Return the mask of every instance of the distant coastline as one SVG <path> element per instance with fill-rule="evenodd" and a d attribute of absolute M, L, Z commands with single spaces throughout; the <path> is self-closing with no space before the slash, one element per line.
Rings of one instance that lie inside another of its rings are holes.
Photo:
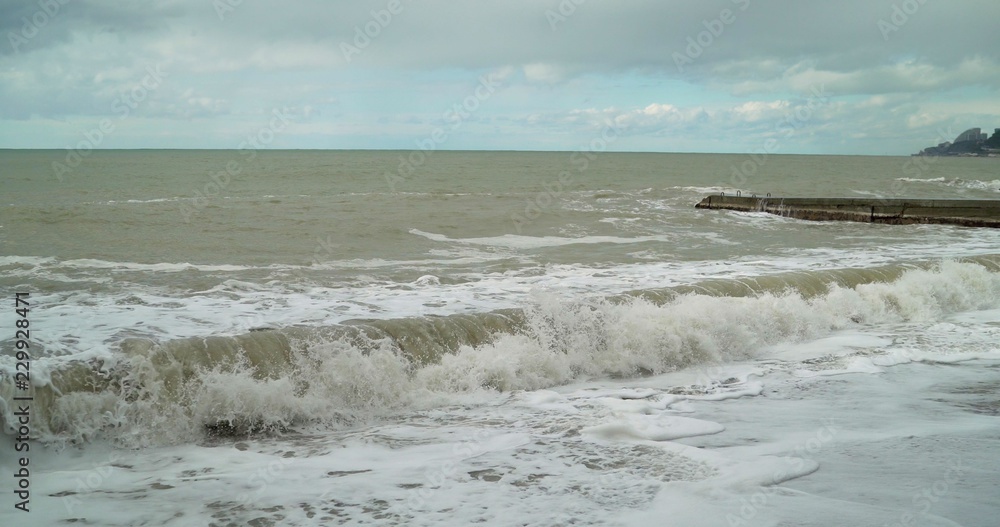
<path fill-rule="evenodd" d="M 995 129 L 993 136 L 988 138 L 981 128 L 972 128 L 959 135 L 954 141 L 941 143 L 936 146 L 926 148 L 913 156 L 930 156 L 939 157 L 943 156 L 956 157 L 981 157 L 1000 158 L 1000 128 Z"/>

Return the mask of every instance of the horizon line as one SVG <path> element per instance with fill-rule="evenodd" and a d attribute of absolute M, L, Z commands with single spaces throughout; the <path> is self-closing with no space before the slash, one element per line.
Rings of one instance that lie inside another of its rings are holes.
<path fill-rule="evenodd" d="M 384 148 L 273 148 L 251 149 L 227 148 L 184 148 L 162 147 L 134 147 L 130 148 L 93 148 L 90 152 L 141 151 L 231 151 L 254 150 L 260 152 L 410 152 L 419 151 L 432 153 L 436 152 L 447 153 L 562 153 L 589 152 L 589 150 L 528 150 L 506 149 L 438 149 L 427 151 L 416 149 Z M 609 150 L 601 152 L 592 152 L 597 155 L 610 154 L 659 154 L 682 155 L 756 155 L 779 156 L 820 156 L 843 157 L 911 157 L 917 154 L 871 154 L 859 153 L 849 154 L 827 153 L 794 153 L 730 152 L 659 151 L 652 151 Z M 29 147 L 25 148 L 5 147 L 0 147 L 0 151 L 62 151 L 73 150 L 63 147 Z"/>

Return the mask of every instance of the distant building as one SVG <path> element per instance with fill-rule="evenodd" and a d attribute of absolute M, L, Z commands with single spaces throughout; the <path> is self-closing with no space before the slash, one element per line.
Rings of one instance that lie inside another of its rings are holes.
<path fill-rule="evenodd" d="M 957 143 L 969 141 L 980 141 L 983 134 L 981 132 L 981 128 L 973 128 L 966 131 L 961 134 L 955 139 L 954 143 Z"/>
<path fill-rule="evenodd" d="M 940 143 L 935 147 L 927 147 L 914 156 L 952 156 L 975 157 L 1000 157 L 1000 128 L 995 128 L 995 133 L 992 138 L 980 128 L 970 128 L 955 138 L 954 142 L 947 142 Z"/>

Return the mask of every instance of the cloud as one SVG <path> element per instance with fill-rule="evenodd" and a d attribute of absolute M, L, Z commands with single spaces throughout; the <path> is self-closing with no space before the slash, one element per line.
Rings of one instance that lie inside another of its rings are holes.
<path fill-rule="evenodd" d="M 832 91 L 842 95 L 901 93 L 923 93 L 953 90 L 975 86 L 994 88 L 1000 87 L 1000 64 L 992 59 L 976 55 L 949 66 L 937 66 L 921 61 L 909 61 L 847 72 L 820 70 L 811 64 L 799 63 L 785 70 L 781 75 L 764 80 L 734 81 L 729 85 L 733 93 L 741 95 L 772 92 L 778 90 L 790 90 L 796 92 L 806 92 L 813 86 L 823 85 Z M 720 74 L 717 78 L 727 78 Z"/>
<path fill-rule="evenodd" d="M 138 82 L 149 65 L 161 65 L 171 76 L 133 116 L 157 120 L 158 128 L 176 121 L 173 137 L 199 136 L 183 129 L 192 120 L 225 120 L 212 130 L 238 129 L 237 123 L 280 107 L 311 107 L 310 118 L 326 121 L 317 130 L 337 129 L 337 123 L 352 123 L 396 143 L 413 130 L 391 116 L 410 115 L 430 124 L 486 72 L 504 70 L 504 93 L 490 100 L 475 118 L 487 122 L 519 123 L 524 145 L 538 143 L 540 133 L 571 136 L 558 128 L 588 122 L 615 107 L 637 132 L 660 138 L 674 130 L 688 130 L 719 137 L 738 127 L 746 134 L 766 134 L 768 122 L 801 104 L 816 86 L 823 86 L 839 100 L 829 106 L 829 128 L 871 126 L 867 136 L 878 136 L 882 127 L 871 115 L 890 120 L 892 126 L 926 128 L 950 119 L 967 126 L 991 126 L 1000 85 L 1000 56 L 995 21 L 1000 19 L 1000 4 L 994 0 L 916 1 L 902 16 L 896 10 L 905 0 L 805 2 L 637 0 L 581 3 L 568 13 L 556 0 L 486 0 L 479 2 L 428 0 L 301 1 L 294 3 L 182 0 L 119 2 L 108 0 L 70 0 L 50 14 L 33 2 L 0 1 L 0 133 L 0 139 L 19 136 L 14 129 L 31 120 L 101 119 L 114 99 Z M 678 53 L 690 58 L 681 71 L 675 59 Z M 549 12 L 563 13 L 555 29 Z M 489 133 L 478 139 L 489 148 Z M 345 44 L 358 52 L 345 54 Z"/>

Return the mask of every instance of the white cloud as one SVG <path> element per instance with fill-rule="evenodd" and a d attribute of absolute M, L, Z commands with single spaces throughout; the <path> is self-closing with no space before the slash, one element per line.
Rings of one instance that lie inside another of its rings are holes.
<path fill-rule="evenodd" d="M 524 78 L 529 82 L 556 83 L 564 80 L 568 77 L 569 69 L 549 64 L 535 63 L 523 65 Z"/>
<path fill-rule="evenodd" d="M 149 138 L 202 136 L 201 130 L 189 130 L 191 120 L 217 120 L 218 126 L 208 127 L 218 144 L 230 144 L 226 131 L 239 128 L 240 120 L 279 107 L 298 107 L 317 130 L 343 130 L 344 121 L 362 132 L 371 147 L 412 142 L 408 135 L 419 134 L 483 73 L 495 71 L 504 84 L 503 92 L 488 100 L 452 145 L 478 141 L 483 149 L 500 137 L 470 132 L 505 122 L 505 144 L 553 144 L 576 133 L 590 133 L 610 117 L 629 124 L 632 137 L 726 137 L 729 143 L 755 142 L 774 134 L 774 123 L 804 106 L 814 88 L 823 86 L 836 100 L 818 110 L 790 141 L 809 149 L 831 144 L 868 149 L 867 141 L 884 140 L 902 153 L 915 148 L 904 145 L 946 123 L 994 128 L 1000 124 L 1000 49 L 995 45 L 1000 3 L 990 0 L 927 2 L 886 42 L 877 22 L 891 15 L 891 4 L 854 0 L 836 2 L 752 2 L 680 73 L 671 54 L 683 50 L 732 1 L 668 2 L 657 0 L 583 3 L 553 32 L 545 13 L 554 6 L 534 0 L 489 0 L 457 3 L 449 0 L 408 1 L 348 63 L 339 44 L 351 41 L 387 3 L 383 0 L 344 2 L 306 0 L 279 7 L 272 3 L 243 2 L 220 21 L 210 1 L 180 0 L 123 4 L 109 0 L 81 0 L 67 3 L 38 34 L 17 49 L 0 45 L 0 128 L 15 130 L 2 137 L 21 137 L 16 131 L 33 119 L 92 121 L 106 115 L 112 99 L 140 80 L 147 65 L 162 64 L 171 76 L 136 114 L 131 130 L 142 134 L 142 119 L 159 119 L 146 132 Z M 30 3 L 0 5 L 0 32 L 20 31 L 20 19 L 38 8 Z"/>

